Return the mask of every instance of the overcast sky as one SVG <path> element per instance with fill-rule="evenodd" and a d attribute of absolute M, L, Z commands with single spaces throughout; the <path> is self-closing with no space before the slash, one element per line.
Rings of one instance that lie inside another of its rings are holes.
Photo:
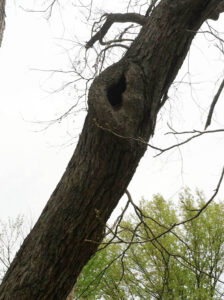
<path fill-rule="evenodd" d="M 60 124 L 55 124 L 46 130 L 42 130 L 47 124 L 38 121 L 49 121 L 61 114 L 74 103 L 74 95 L 70 89 L 60 93 L 51 93 L 65 83 L 63 77 L 49 78 L 49 73 L 37 71 L 33 69 L 64 69 L 69 68 L 69 63 L 67 51 L 72 45 L 62 41 L 76 37 L 83 43 L 88 39 L 91 30 L 84 22 L 82 18 L 82 11 L 74 10 L 69 11 L 64 7 L 61 12 L 56 9 L 51 20 L 47 21 L 42 14 L 26 12 L 8 0 L 6 26 L 2 47 L 0 51 L 0 99 L 1 103 L 0 120 L 1 145 L 0 150 L 0 219 L 23 214 L 33 219 L 37 218 L 62 175 L 74 150 L 78 135 L 81 129 L 84 115 L 74 115 Z M 136 201 L 143 196 L 149 200 L 154 193 L 161 193 L 167 198 L 176 197 L 183 187 L 188 186 L 194 190 L 196 186 L 205 191 L 206 196 L 210 196 L 215 188 L 224 163 L 223 155 L 224 145 L 224 134 L 218 134 L 211 136 L 201 137 L 185 146 L 166 153 L 156 158 L 152 158 L 157 152 L 149 149 L 142 160 L 135 176 L 129 188 Z M 201 34 L 192 47 L 189 57 L 176 82 L 190 69 L 194 85 L 190 87 L 187 83 L 189 79 L 186 75 L 182 87 L 176 84 L 170 94 L 171 98 L 159 116 L 156 136 L 152 143 L 156 146 L 165 147 L 177 142 L 174 137 L 164 136 L 167 131 L 167 122 L 177 130 L 183 130 L 202 129 L 206 118 L 206 110 L 224 74 L 224 59 L 216 47 L 214 38 Z M 215 120 L 211 128 L 224 128 L 224 99 L 222 95 L 216 108 Z M 120 1 L 102 1 L 98 1 L 98 7 L 111 5 L 110 10 L 118 10 Z M 223 16 L 217 23 L 211 22 L 213 26 L 223 27 Z M 27 8 L 32 2 L 23 1 L 23 6 Z M 223 186 L 218 197 L 224 199 Z"/>

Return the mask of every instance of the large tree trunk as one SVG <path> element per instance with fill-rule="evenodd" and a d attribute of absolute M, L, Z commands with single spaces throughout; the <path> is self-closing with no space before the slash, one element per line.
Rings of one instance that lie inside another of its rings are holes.
<path fill-rule="evenodd" d="M 5 26 L 5 0 L 0 0 L 0 47 L 2 42 L 3 36 L 3 34 Z"/>
<path fill-rule="evenodd" d="M 210 17 L 213 10 L 221 0 L 180 0 L 176 1 L 162 0 L 147 20 L 140 33 L 122 60 L 110 67 L 94 80 L 89 93 L 89 109 L 79 141 L 74 154 L 61 180 L 52 195 L 35 226 L 24 242 L 7 272 L 0 288 L 0 300 L 10 300 L 14 299 L 21 300 L 65 300 L 75 282 L 82 268 L 96 251 L 97 245 L 86 240 L 91 240 L 101 242 L 105 224 L 123 194 L 135 172 L 139 162 L 146 149 L 146 144 L 139 140 L 148 141 L 153 134 L 157 115 L 169 88 L 185 58 L 195 34 L 205 20 Z M 122 95 L 118 93 L 122 85 Z"/>

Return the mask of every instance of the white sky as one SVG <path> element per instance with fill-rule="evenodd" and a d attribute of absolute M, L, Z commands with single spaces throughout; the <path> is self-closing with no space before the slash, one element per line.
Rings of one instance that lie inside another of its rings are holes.
<path fill-rule="evenodd" d="M 52 81 L 46 80 L 48 75 L 44 72 L 32 71 L 32 69 L 59 69 L 68 67 L 68 57 L 60 39 L 78 37 L 81 42 L 88 40 L 90 29 L 87 25 L 79 21 L 82 16 L 77 9 L 69 11 L 62 7 L 62 13 L 67 17 L 62 20 L 57 9 L 49 23 L 42 14 L 28 13 L 17 7 L 13 3 L 8 3 L 7 10 L 6 29 L 0 54 L 0 99 L 1 103 L 0 116 L 0 219 L 11 217 L 21 214 L 33 219 L 37 218 L 62 175 L 74 150 L 77 139 L 72 139 L 67 133 L 72 131 L 76 137 L 81 129 L 83 116 L 74 116 L 74 120 L 51 126 L 49 130 L 39 131 L 44 127 L 34 122 L 41 120 L 50 120 L 64 112 L 74 101 L 71 90 L 50 95 L 45 90 L 56 89 L 62 84 L 63 77 Z M 203 189 L 208 197 L 212 194 L 224 163 L 223 155 L 224 137 L 223 133 L 212 136 L 202 137 L 181 148 L 181 153 L 178 149 L 166 153 L 154 159 L 156 152 L 149 149 L 142 161 L 129 188 L 133 196 L 137 200 L 143 197 L 150 199 L 153 194 L 158 192 L 169 198 L 176 196 L 184 186 Z M 176 140 L 163 135 L 167 130 L 166 123 L 169 122 L 177 130 L 183 130 L 202 129 L 206 118 L 206 114 L 203 109 L 208 107 L 217 88 L 216 80 L 222 77 L 224 73 L 224 59 L 214 47 L 215 41 L 210 37 L 209 42 L 201 35 L 192 48 L 189 61 L 193 77 L 192 81 L 197 82 L 192 91 L 187 84 L 176 93 L 165 107 L 159 119 L 156 138 L 153 142 L 154 145 L 164 147 L 171 144 Z M 222 95 L 216 108 L 215 121 L 211 128 L 222 128 L 224 124 L 223 116 L 224 106 L 224 100 Z M 103 4 L 107 6 L 112 1 L 99 1 L 98 7 Z M 224 186 L 218 197 L 224 199 Z M 113 8 L 117 8 L 120 1 L 113 1 Z M 223 28 L 223 16 L 219 22 L 219 27 Z M 24 7 L 28 7 L 31 2 L 23 1 Z M 181 73 L 185 74 L 187 63 Z"/>

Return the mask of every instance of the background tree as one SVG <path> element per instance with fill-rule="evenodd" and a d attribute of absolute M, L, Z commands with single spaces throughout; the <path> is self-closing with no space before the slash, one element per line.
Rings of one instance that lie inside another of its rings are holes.
<path fill-rule="evenodd" d="M 10 265 L 15 255 L 15 254 L 19 247 L 22 243 L 27 233 L 27 229 L 25 229 L 24 219 L 22 216 L 18 216 L 14 219 L 10 219 L 6 222 L 0 220 L 0 279 L 1 281 L 3 277 Z"/>
<path fill-rule="evenodd" d="M 85 46 L 89 49 L 97 42 L 103 43 L 102 39 L 114 22 L 132 22 L 142 26 L 140 32 L 125 53 L 120 61 L 103 71 L 93 82 L 89 90 L 88 111 L 83 130 L 74 154 L 61 180 L 56 188 L 38 221 L 30 234 L 25 240 L 21 248 L 6 274 L 0 288 L 0 299 L 65 299 L 76 280 L 82 268 L 97 249 L 97 242 L 102 241 L 105 223 L 122 195 L 135 172 L 141 158 L 146 150 L 148 141 L 154 132 L 158 112 L 166 101 L 169 88 L 177 74 L 188 52 L 192 41 L 198 29 L 209 18 L 216 19 L 223 10 L 223 0 L 184 0 L 176 2 L 166 0 L 156 1 L 157 6 L 149 4 L 143 15 L 134 13 L 105 15 L 105 23 Z"/>
<path fill-rule="evenodd" d="M 83 269 L 80 275 L 76 289 L 75 295 L 77 299 L 100 299 L 104 297 L 108 299 L 203 299 L 222 299 L 224 291 L 223 283 L 220 283 L 224 269 L 223 257 L 224 253 L 224 227 L 223 223 L 224 203 L 212 203 L 199 218 L 186 223 L 180 227 L 176 228 L 174 232 L 170 232 L 153 242 L 145 242 L 149 238 L 160 235 L 164 229 L 161 224 L 168 228 L 173 224 L 193 216 L 199 207 L 203 207 L 206 202 L 202 192 L 198 193 L 194 196 L 187 190 L 179 196 L 179 205 L 164 200 L 160 195 L 154 196 L 152 201 L 142 200 L 140 204 L 141 210 L 145 217 L 145 224 L 140 222 L 136 214 L 130 214 L 121 222 L 114 240 L 112 232 L 109 234 L 95 255 Z M 132 237 L 134 231 L 134 237 L 127 250 L 128 242 Z M 108 243 L 112 238 L 113 242 Z"/>

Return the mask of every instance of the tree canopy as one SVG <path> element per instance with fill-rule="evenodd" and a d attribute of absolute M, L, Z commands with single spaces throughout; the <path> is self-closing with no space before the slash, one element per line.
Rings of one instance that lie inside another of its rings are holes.
<path fill-rule="evenodd" d="M 95 255 L 84 268 L 80 275 L 75 294 L 78 299 L 119 299 L 216 299 L 222 299 L 224 294 L 222 278 L 224 267 L 223 257 L 224 253 L 224 226 L 223 222 L 224 212 L 224 204 L 220 202 L 213 202 L 203 213 L 200 217 L 181 226 L 152 241 L 153 237 L 158 236 L 164 232 L 164 227 L 170 228 L 175 223 L 179 222 L 183 219 L 188 219 L 196 213 L 197 209 L 204 206 L 206 202 L 202 192 L 197 192 L 195 196 L 187 188 L 179 197 L 179 203 L 167 201 L 160 195 L 156 195 L 151 201 L 141 200 L 140 208 L 145 218 L 141 221 L 136 214 L 131 213 L 120 223 L 115 239 L 111 231 L 101 245 Z"/>

